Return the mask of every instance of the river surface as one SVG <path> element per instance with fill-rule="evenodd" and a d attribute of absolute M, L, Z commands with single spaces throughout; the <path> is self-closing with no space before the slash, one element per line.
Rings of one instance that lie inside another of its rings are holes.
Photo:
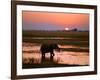
<path fill-rule="evenodd" d="M 61 64 L 76 65 L 89 65 L 89 52 L 85 52 L 79 51 L 75 52 L 77 51 L 67 51 L 66 49 L 70 48 L 75 49 L 88 49 L 88 47 L 82 47 L 70 45 L 62 45 L 58 44 L 59 47 L 63 49 L 64 49 L 66 50 L 62 50 L 59 52 L 55 50 L 55 52 L 54 50 L 55 56 L 53 58 L 53 62 L 55 62 L 57 64 Z M 23 45 L 23 49 L 22 50 L 23 54 L 22 55 L 23 59 L 23 63 L 26 64 L 30 63 L 30 60 L 30 59 L 34 59 L 33 60 L 31 63 L 32 64 L 41 64 L 41 57 L 42 59 L 40 49 L 41 44 L 37 43 L 32 43 L 24 42 Z M 50 53 L 46 53 L 45 57 L 46 59 L 50 59 Z"/>

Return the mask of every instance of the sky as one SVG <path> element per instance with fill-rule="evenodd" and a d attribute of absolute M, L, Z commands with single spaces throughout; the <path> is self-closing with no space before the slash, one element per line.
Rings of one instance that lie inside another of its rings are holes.
<path fill-rule="evenodd" d="M 22 22 L 23 30 L 65 30 L 65 28 L 68 28 L 70 30 L 76 28 L 79 30 L 89 30 L 89 14 L 72 13 L 68 13 L 52 12 L 43 12 L 27 11 L 23 11 L 22 14 Z"/>

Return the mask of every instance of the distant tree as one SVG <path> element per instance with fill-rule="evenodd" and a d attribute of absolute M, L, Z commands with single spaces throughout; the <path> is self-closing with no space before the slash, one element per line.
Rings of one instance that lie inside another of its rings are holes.
<path fill-rule="evenodd" d="M 74 31 L 77 31 L 77 28 L 75 28 Z"/>
<path fill-rule="evenodd" d="M 73 28 L 75 29 L 72 29 L 72 31 L 78 31 L 77 28 Z"/>

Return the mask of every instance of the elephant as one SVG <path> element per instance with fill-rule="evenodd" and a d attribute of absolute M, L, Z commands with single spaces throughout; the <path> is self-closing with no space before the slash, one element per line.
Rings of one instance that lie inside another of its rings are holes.
<path fill-rule="evenodd" d="M 50 53 L 50 56 L 54 56 L 54 50 L 60 51 L 60 49 L 56 43 L 44 43 L 43 45 L 42 43 L 40 50 L 43 58 L 44 56 L 45 58 L 45 53 Z"/>

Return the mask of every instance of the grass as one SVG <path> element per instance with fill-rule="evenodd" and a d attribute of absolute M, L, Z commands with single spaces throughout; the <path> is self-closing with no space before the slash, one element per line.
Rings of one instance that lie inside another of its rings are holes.
<path fill-rule="evenodd" d="M 78 32 L 80 31 L 23 31 L 23 42 L 27 42 L 34 43 L 32 42 L 37 43 L 53 43 L 64 44 L 71 45 L 80 46 L 84 46 L 88 47 L 89 45 L 89 32 L 84 31 Z M 46 39 L 49 38 L 51 37 L 56 37 L 67 38 L 65 39 L 59 39 L 61 40 L 57 39 L 56 40 L 54 39 Z M 35 36 L 36 37 L 44 37 L 45 39 L 37 39 L 39 40 L 35 39 Z M 33 37 L 34 39 L 32 39 Z"/>
<path fill-rule="evenodd" d="M 24 63 L 22 64 L 23 66 L 22 67 L 23 69 L 25 68 L 25 69 L 29 69 L 29 68 L 50 68 L 50 67 L 73 67 L 73 66 L 88 66 L 88 65 L 75 65 L 75 64 L 70 64 L 70 65 L 69 64 L 57 64 L 57 63 L 55 63 L 54 61 L 47 60 L 46 58 L 45 61 L 41 62 L 40 64 L 36 64 L 36 63 L 33 64 L 32 62 L 32 58 L 31 61 L 29 61 L 29 63 Z M 33 60 L 34 61 L 34 59 Z M 29 59 L 30 60 L 30 59 Z"/>
<path fill-rule="evenodd" d="M 58 67 L 68 67 L 81 66 L 89 66 L 87 65 L 74 65 L 62 64 L 58 64 L 52 63 L 50 64 L 49 62 L 49 65 L 45 64 L 23 64 L 23 68 L 22 66 L 23 70 L 25 67 L 25 69 L 34 68 L 45 68 Z"/>
<path fill-rule="evenodd" d="M 80 31 L 82 32 L 76 31 L 23 31 L 23 37 L 62 37 L 75 38 L 83 38 L 81 39 L 85 38 L 88 39 L 88 35 L 90 34 L 86 31 Z"/>

